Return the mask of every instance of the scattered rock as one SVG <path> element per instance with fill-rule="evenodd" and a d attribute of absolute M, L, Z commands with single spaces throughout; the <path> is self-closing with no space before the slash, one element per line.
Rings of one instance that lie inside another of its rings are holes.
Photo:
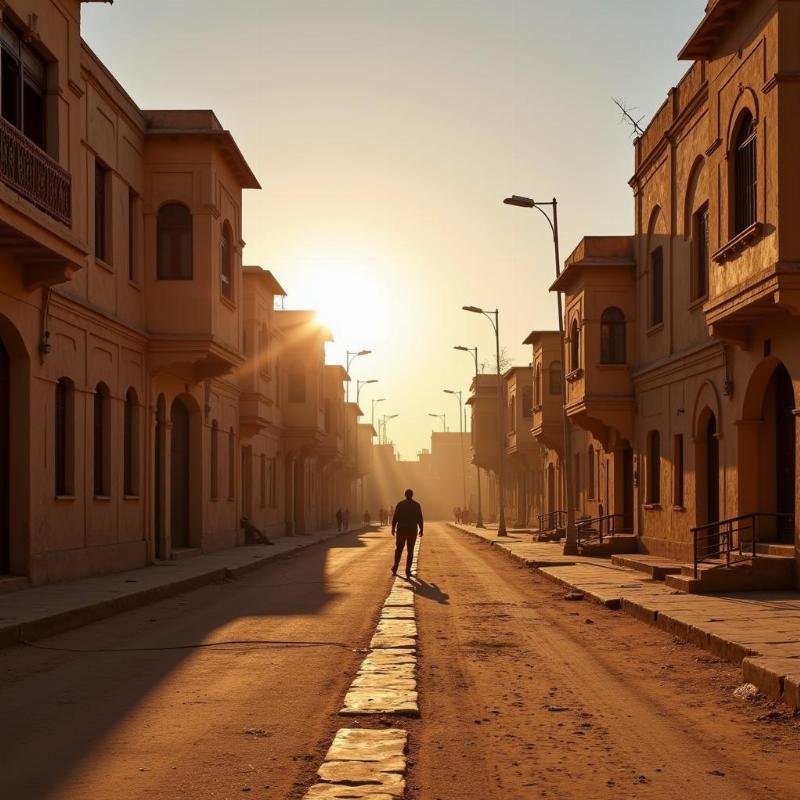
<path fill-rule="evenodd" d="M 581 592 L 575 591 L 571 591 L 563 595 L 563 599 L 567 601 L 581 601 L 585 599 L 585 595 Z"/>
<path fill-rule="evenodd" d="M 755 718 L 757 722 L 771 722 L 783 719 L 784 717 L 784 713 L 777 709 L 773 709 Z"/>
<path fill-rule="evenodd" d="M 715 769 L 708 772 L 709 775 L 722 777 L 726 776 L 724 772 L 718 769 Z"/>
<path fill-rule="evenodd" d="M 592 625 L 594 624 L 594 621 L 592 619 L 588 618 L 585 619 L 585 624 Z"/>
<path fill-rule="evenodd" d="M 648 783 L 648 778 L 644 775 L 639 774 L 636 780 L 637 783 L 642 784 Z"/>
<path fill-rule="evenodd" d="M 270 735 L 269 732 L 262 728 L 249 728 L 244 731 L 245 735 L 260 738 L 268 737 Z"/>
<path fill-rule="evenodd" d="M 569 710 L 568 707 L 553 705 L 546 705 L 545 708 L 547 711 L 555 713 L 565 712 Z"/>
<path fill-rule="evenodd" d="M 744 683 L 734 690 L 733 695 L 739 699 L 751 701 L 751 702 L 757 699 L 759 694 L 758 688 L 752 683 Z"/>

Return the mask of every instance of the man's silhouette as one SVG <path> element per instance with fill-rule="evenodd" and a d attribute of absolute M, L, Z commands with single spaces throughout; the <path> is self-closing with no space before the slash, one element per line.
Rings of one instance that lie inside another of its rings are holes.
<path fill-rule="evenodd" d="M 422 538 L 424 525 L 422 512 L 420 504 L 413 500 L 413 491 L 409 488 L 405 493 L 405 500 L 400 501 L 394 510 L 392 521 L 392 535 L 396 535 L 396 544 L 394 562 L 391 573 L 396 574 L 404 548 L 407 548 L 406 576 L 410 578 L 417 533 Z"/>

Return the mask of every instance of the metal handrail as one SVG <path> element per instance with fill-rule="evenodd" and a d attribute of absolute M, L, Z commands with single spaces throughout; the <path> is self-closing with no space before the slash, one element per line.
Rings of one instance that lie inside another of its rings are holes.
<path fill-rule="evenodd" d="M 566 511 L 562 510 L 556 510 L 554 511 L 546 512 L 538 515 L 539 531 L 546 531 L 555 530 L 566 527 Z"/>
<path fill-rule="evenodd" d="M 625 516 L 622 514 L 608 514 L 598 517 L 585 519 L 576 522 L 576 526 L 578 541 L 578 545 L 592 543 L 596 541 L 600 544 L 603 544 L 604 535 L 607 537 L 624 530 L 630 530 L 624 526 Z M 621 524 L 617 525 L 617 520 L 621 520 Z M 592 535 L 585 535 L 592 531 Z"/>
<path fill-rule="evenodd" d="M 756 546 L 758 541 L 757 532 L 759 519 L 766 518 L 776 521 L 784 520 L 793 523 L 794 515 L 790 513 L 754 512 L 693 527 L 691 531 L 693 538 L 693 573 L 695 579 L 699 578 L 699 565 L 703 563 L 714 563 L 713 569 L 732 565 L 757 558 Z"/>

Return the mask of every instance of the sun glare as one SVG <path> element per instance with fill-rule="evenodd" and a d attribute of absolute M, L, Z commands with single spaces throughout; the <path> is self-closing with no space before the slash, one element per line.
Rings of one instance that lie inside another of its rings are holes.
<path fill-rule="evenodd" d="M 378 277 L 383 272 L 341 257 L 327 259 L 315 258 L 304 266 L 305 275 L 303 297 L 295 297 L 306 307 L 313 308 L 317 311 L 319 322 L 331 329 L 335 341 L 341 346 L 363 346 L 358 343 L 367 338 L 371 344 L 386 335 L 390 293 L 384 281 Z"/>

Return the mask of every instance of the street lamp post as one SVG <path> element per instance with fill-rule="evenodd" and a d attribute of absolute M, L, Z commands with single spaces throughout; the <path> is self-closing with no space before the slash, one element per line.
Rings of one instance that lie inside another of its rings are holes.
<path fill-rule="evenodd" d="M 377 399 L 372 399 L 372 404 L 371 423 L 374 430 L 375 424 L 375 406 L 377 403 L 384 402 L 386 398 L 379 398 Z"/>
<path fill-rule="evenodd" d="M 478 504 L 477 515 L 477 523 L 476 527 L 481 528 L 485 527 L 483 522 L 482 509 L 481 483 L 480 476 L 480 468 L 476 463 Z M 479 370 L 478 355 L 478 346 L 472 348 L 463 346 L 455 346 L 454 349 L 465 352 L 470 353 L 474 356 L 475 374 L 475 387 L 477 392 Z M 473 437 L 474 435 L 474 419 L 473 421 Z"/>
<path fill-rule="evenodd" d="M 466 475 L 466 471 L 464 455 L 464 431 L 463 400 L 463 395 L 462 391 L 458 391 L 445 389 L 444 392 L 457 397 L 459 406 L 460 433 L 459 442 L 460 446 L 462 478 L 463 498 L 463 504 L 462 508 L 466 510 L 467 504 Z"/>
<path fill-rule="evenodd" d="M 505 520 L 504 503 L 505 499 L 504 490 L 505 431 L 500 358 L 499 329 L 499 309 L 488 312 L 478 307 L 472 306 L 462 306 L 463 310 L 485 316 L 490 322 L 494 330 L 496 342 L 497 405 L 498 409 L 499 458 L 498 479 L 499 508 L 498 521 L 498 537 L 507 537 L 507 532 Z"/>
<path fill-rule="evenodd" d="M 349 402 L 349 373 L 352 362 L 355 358 L 368 355 L 373 352 L 370 350 L 365 349 L 360 351 L 346 351 L 346 371 L 348 374 L 348 380 L 346 384 L 346 402 Z"/>
<path fill-rule="evenodd" d="M 359 455 L 360 445 L 358 427 L 358 420 L 360 415 L 356 414 L 355 439 L 355 463 L 356 485 L 356 496 L 357 510 L 363 503 L 363 481 L 359 474 Z M 362 386 L 377 383 L 378 379 L 369 379 L 367 380 L 357 380 L 357 387 L 356 406 L 360 409 L 360 393 Z M 360 486 L 361 499 L 360 503 L 358 496 Z"/>
<path fill-rule="evenodd" d="M 434 418 L 441 419 L 443 427 L 442 431 L 446 433 L 446 414 L 441 414 L 429 413 L 429 416 Z"/>
<path fill-rule="evenodd" d="M 359 351 L 346 351 L 346 370 L 347 376 L 346 387 L 346 403 L 349 403 L 350 368 L 352 363 L 356 358 L 368 355 L 373 352 L 368 349 L 363 349 Z M 357 492 L 357 486 L 358 480 L 357 471 L 358 451 L 357 428 L 358 420 L 356 417 L 356 429 L 355 433 L 356 443 L 356 450 L 355 454 L 356 462 L 356 474 L 355 479 L 356 483 L 354 501 L 358 503 Z M 349 452 L 348 444 L 350 439 L 349 434 L 349 423 L 350 425 L 349 414 L 346 418 L 348 430 L 345 431 L 345 458 L 347 459 Z"/>
<path fill-rule="evenodd" d="M 383 415 L 382 420 L 383 440 L 382 444 L 388 444 L 387 421 L 396 418 L 400 415 L 398 414 L 394 414 L 390 415 Z"/>
<path fill-rule="evenodd" d="M 562 414 L 564 465 L 564 471 L 566 487 L 567 519 L 566 538 L 563 552 L 568 555 L 577 555 L 577 534 L 575 526 L 575 489 L 572 479 L 572 466 L 570 424 L 567 408 L 567 350 L 565 341 L 562 296 L 561 291 L 557 291 L 558 318 L 562 364 Z M 556 279 L 560 277 L 561 271 L 559 247 L 557 199 L 553 197 L 552 201 L 537 201 L 523 196 L 513 195 L 503 200 L 505 204 L 523 208 L 536 209 L 545 217 L 552 231 L 554 246 Z M 552 218 L 544 209 L 548 207 L 552 209 Z"/>
<path fill-rule="evenodd" d="M 477 528 L 481 528 L 485 527 L 483 523 L 483 501 L 481 497 L 481 469 L 476 463 L 475 470 L 478 475 L 478 521 Z M 471 353 L 475 358 L 475 391 L 478 390 L 478 347 L 466 347 L 457 344 L 453 349 L 460 350 L 465 353 Z M 475 436 L 475 421 L 473 418 L 472 435 Z"/>

